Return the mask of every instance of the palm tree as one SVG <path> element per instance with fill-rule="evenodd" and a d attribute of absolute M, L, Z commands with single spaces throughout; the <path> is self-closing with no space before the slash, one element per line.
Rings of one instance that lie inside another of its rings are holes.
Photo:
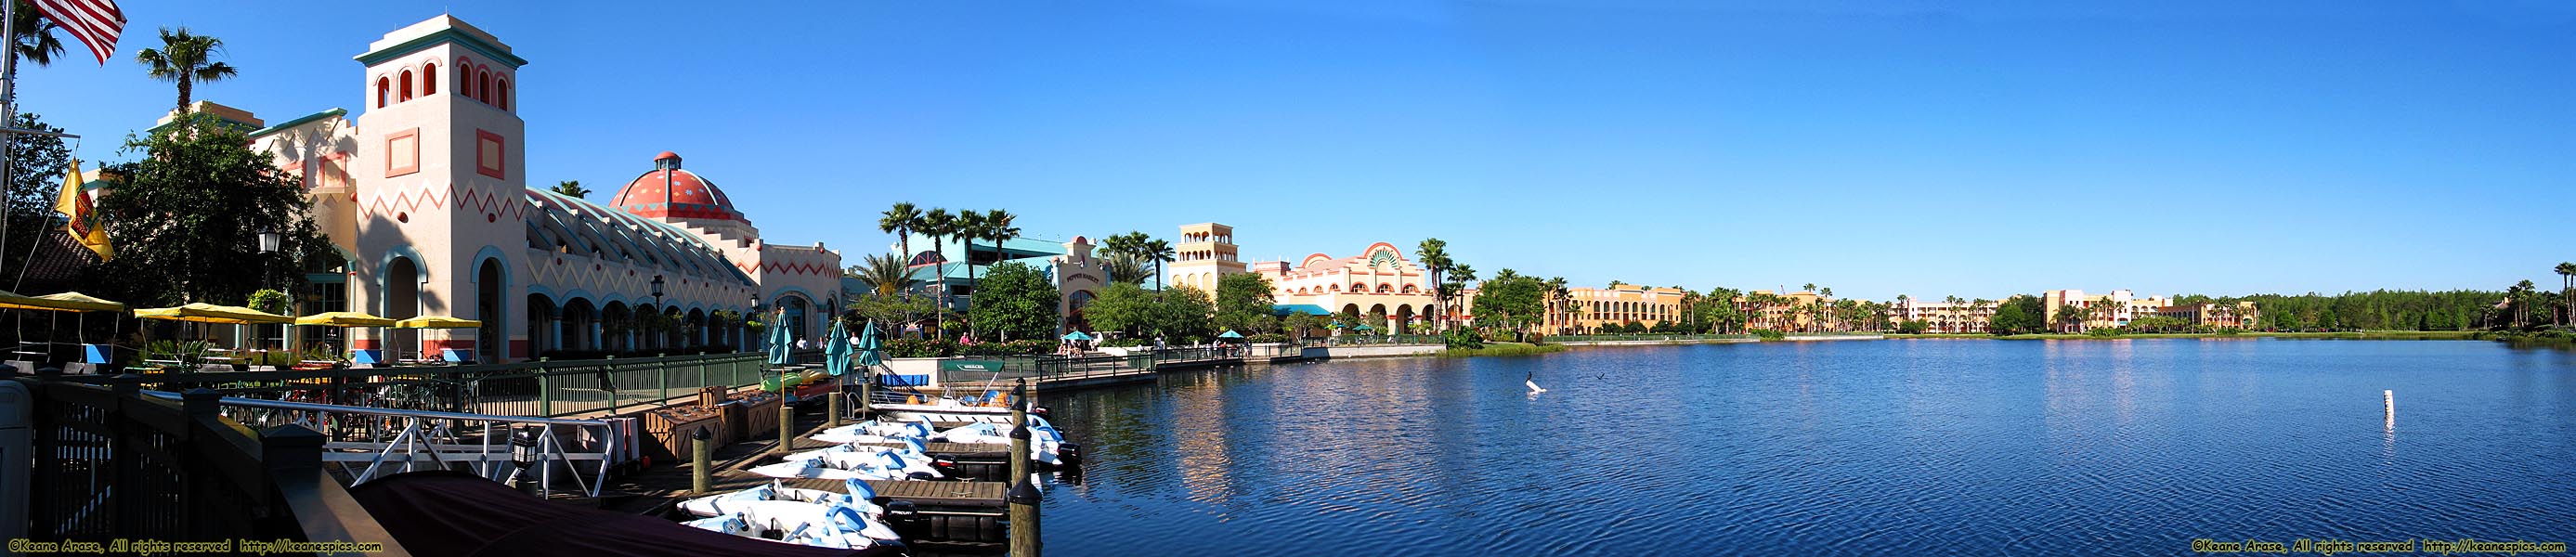
<path fill-rule="evenodd" d="M 1818 289 L 1814 283 L 1806 283 L 1802 285 L 1802 291 L 1809 292 L 1814 292 Z"/>
<path fill-rule="evenodd" d="M 236 69 L 223 62 L 213 61 L 212 57 L 223 52 L 223 41 L 216 37 L 195 35 L 183 26 L 175 29 L 164 26 L 159 32 L 164 47 L 158 49 L 145 48 L 137 53 L 136 61 L 148 68 L 148 76 L 177 84 L 177 110 L 181 115 L 188 112 L 194 83 L 219 81 L 235 76 Z"/>
<path fill-rule="evenodd" d="M 1572 302 L 1570 289 L 1566 280 L 1562 277 L 1552 277 L 1545 282 L 1548 288 L 1547 294 L 1550 303 L 1561 309 L 1570 306 Z M 1542 314 L 1541 321 L 1544 325 L 1546 316 Z"/>
<path fill-rule="evenodd" d="M 908 267 L 915 254 L 909 248 L 909 237 L 916 227 L 920 225 L 923 217 L 914 204 L 907 202 L 897 202 L 883 213 L 878 224 L 881 231 L 896 235 L 902 251 L 898 256 Z M 902 293 L 907 302 L 910 298 L 910 290 L 906 288 Z"/>
<path fill-rule="evenodd" d="M 956 233 L 960 221 L 945 208 L 935 208 L 923 214 L 920 221 L 915 226 L 915 231 L 931 239 L 933 243 L 935 257 L 933 283 L 937 285 L 938 291 L 934 320 L 944 324 L 944 315 L 951 311 L 949 304 L 949 288 L 945 281 L 945 264 L 948 262 L 944 252 L 944 243 L 946 238 Z"/>
<path fill-rule="evenodd" d="M 865 257 L 862 264 L 849 268 L 849 275 L 869 288 L 870 293 L 878 297 L 891 297 L 907 292 L 906 286 L 909 281 L 908 270 L 903 259 L 893 254 L 873 254 Z"/>
<path fill-rule="evenodd" d="M 1464 308 L 1462 297 L 1464 288 L 1479 279 L 1471 265 L 1451 261 L 1446 270 L 1445 283 L 1438 286 L 1442 295 L 1449 304 L 1442 313 L 1446 315 L 1453 315 Z"/>
<path fill-rule="evenodd" d="M 2555 267 L 2555 272 L 2562 277 L 2561 312 L 2560 325 L 2566 325 L 2572 320 L 2576 320 L 2576 262 L 2562 262 Z"/>
<path fill-rule="evenodd" d="M 1428 238 L 1418 243 L 1416 256 L 1424 267 L 1434 301 L 1434 306 L 1445 308 L 1446 295 L 1441 278 L 1446 268 L 1450 263 L 1448 255 L 1445 251 L 1445 242 L 1435 238 Z M 1435 329 L 1445 329 L 1442 325 L 1444 316 L 1435 311 L 1434 320 Z"/>
<path fill-rule="evenodd" d="M 11 54 L 22 60 L 41 66 L 49 66 L 54 56 L 64 53 L 64 45 L 51 31 L 57 27 L 49 19 L 45 19 L 29 2 L 18 1 L 13 16 L 12 26 L 19 42 Z M 17 66 L 12 63 L 9 78 L 11 84 L 16 82 Z"/>
<path fill-rule="evenodd" d="M 972 297 L 974 289 L 979 286 L 976 273 L 976 263 L 973 256 L 975 240 L 983 236 L 987 227 L 983 214 L 973 210 L 960 210 L 955 218 L 955 224 L 949 233 L 960 241 L 967 275 L 967 286 L 970 292 L 968 301 L 969 311 L 974 304 Z M 974 324 L 969 320 L 966 325 L 968 329 L 968 334 L 973 334 Z"/>
<path fill-rule="evenodd" d="M 992 241 L 995 254 L 994 264 L 998 264 L 1008 258 L 1002 248 L 1004 243 L 1021 236 L 1022 230 L 1013 225 L 1017 215 L 999 209 L 985 211 L 981 219 L 982 223 L 981 238 Z M 1007 331 L 1003 331 L 999 341 L 1008 342 Z"/>
<path fill-rule="evenodd" d="M 1144 260 L 1152 263 L 1154 268 L 1153 272 L 1156 283 L 1156 290 L 1160 291 L 1164 289 L 1163 275 L 1164 263 L 1175 261 L 1175 250 L 1167 241 L 1155 239 L 1143 243 L 1139 246 L 1140 252 Z"/>

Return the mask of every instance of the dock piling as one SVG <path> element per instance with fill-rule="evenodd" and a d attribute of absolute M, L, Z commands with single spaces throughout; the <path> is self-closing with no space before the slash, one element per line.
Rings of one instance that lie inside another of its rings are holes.
<path fill-rule="evenodd" d="M 1027 412 L 1028 408 L 1026 379 L 1021 379 L 1016 382 L 1012 395 L 1011 429 L 1009 435 L 1011 445 L 1008 466 L 1011 482 L 1018 482 L 1026 479 L 1029 474 L 1029 463 L 1033 458 L 1030 441 L 1031 435 L 1028 425 Z"/>
<path fill-rule="evenodd" d="M 2393 390 L 2383 390 L 2383 397 L 2385 417 L 2388 423 L 2393 424 L 2394 416 Z"/>
<path fill-rule="evenodd" d="M 844 393 L 838 385 L 827 396 L 828 400 L 827 407 L 827 427 L 838 427 L 844 424 L 842 412 Z"/>
<path fill-rule="evenodd" d="M 793 407 L 790 403 L 791 391 L 785 387 L 789 377 L 788 373 L 782 370 L 779 383 L 781 387 L 778 393 L 779 399 L 779 411 L 777 427 L 778 441 L 776 448 L 777 455 L 785 455 L 791 453 L 793 449 L 792 442 L 795 436 Z"/>
<path fill-rule="evenodd" d="M 1015 480 L 1007 498 L 1008 506 L 1007 517 L 1008 521 L 1009 555 L 1013 557 L 1038 557 L 1042 547 L 1039 537 L 1039 505 L 1042 500 L 1042 494 L 1027 476 L 1021 476 Z"/>
<path fill-rule="evenodd" d="M 691 491 L 696 494 L 708 494 L 711 490 L 710 486 L 712 473 L 711 466 L 713 447 L 711 431 L 705 427 L 701 427 L 690 434 L 692 449 L 691 471 L 692 476 Z"/>

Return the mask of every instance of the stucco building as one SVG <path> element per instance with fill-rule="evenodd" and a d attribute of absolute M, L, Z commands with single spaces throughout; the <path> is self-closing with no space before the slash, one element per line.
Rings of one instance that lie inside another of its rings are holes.
<path fill-rule="evenodd" d="M 1336 315 L 1361 317 L 1378 332 L 1389 334 L 1407 331 L 1410 325 L 1430 323 L 1437 312 L 1425 269 L 1407 258 L 1393 244 L 1377 242 L 1361 250 L 1358 255 L 1337 258 L 1321 253 L 1311 254 L 1293 265 L 1285 260 L 1247 263 L 1248 272 L 1260 274 L 1272 284 L 1276 304 L 1285 307 L 1313 306 Z M 1369 320 L 1369 316 L 1384 315 L 1383 320 Z"/>
<path fill-rule="evenodd" d="M 444 314 L 482 321 L 482 329 L 428 333 L 353 329 L 352 348 L 394 347 L 404 353 L 459 349 L 487 361 L 520 360 L 551 351 L 646 351 L 758 345 L 736 321 L 718 318 L 762 306 L 787 308 L 786 325 L 802 338 L 820 337 L 827 316 L 841 301 L 840 254 L 819 244 L 771 244 L 712 180 L 684 167 L 677 153 L 637 158 L 638 174 L 603 204 L 527 187 L 526 127 L 516 99 L 526 61 L 499 38 L 444 14 L 386 34 L 359 56 L 362 112 L 352 120 L 341 108 L 323 111 L 253 131 L 254 147 L 273 154 L 279 167 L 300 178 L 314 203 L 311 213 L 342 259 L 308 268 L 312 289 L 299 298 L 298 313 L 351 309 L 393 318 Z"/>

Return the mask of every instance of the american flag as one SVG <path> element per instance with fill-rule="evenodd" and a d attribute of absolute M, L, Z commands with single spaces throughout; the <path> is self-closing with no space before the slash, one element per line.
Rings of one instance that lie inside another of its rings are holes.
<path fill-rule="evenodd" d="M 68 31 L 92 51 L 103 66 L 113 51 L 127 19 L 112 0 L 31 0 L 40 13 Z"/>

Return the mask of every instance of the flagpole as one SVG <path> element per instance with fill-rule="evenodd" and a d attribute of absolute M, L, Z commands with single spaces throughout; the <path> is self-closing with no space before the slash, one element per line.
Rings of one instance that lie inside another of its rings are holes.
<path fill-rule="evenodd" d="M 5 251 L 7 245 L 9 219 L 13 216 L 15 199 L 6 193 L 13 184 L 9 179 L 14 161 L 15 123 L 17 113 L 14 93 L 16 82 L 15 64 L 18 57 L 15 29 L 15 6 L 18 0 L 0 0 L 0 23 L 0 43 L 7 49 L 4 56 L 0 56 L 0 78 L 7 82 L 0 85 L 0 112 L 6 112 L 5 120 L 0 120 L 0 251 Z M 30 261 L 21 260 L 20 265 L 22 269 L 29 266 Z M 39 225 L 37 233 L 41 239 L 43 226 Z M 19 282 L 24 281 L 22 271 Z"/>

